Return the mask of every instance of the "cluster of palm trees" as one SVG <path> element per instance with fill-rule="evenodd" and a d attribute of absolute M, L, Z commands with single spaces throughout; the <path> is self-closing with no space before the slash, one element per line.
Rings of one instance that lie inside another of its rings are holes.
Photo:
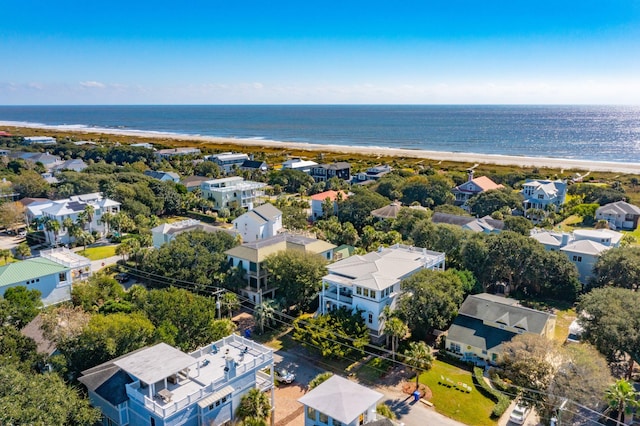
<path fill-rule="evenodd" d="M 53 234 L 53 245 L 57 247 L 59 233 L 63 228 L 75 242 L 86 247 L 86 246 L 95 242 L 95 238 L 92 233 L 92 223 L 95 216 L 95 207 L 89 204 L 87 204 L 82 212 L 79 213 L 75 222 L 69 217 L 65 218 L 62 223 L 52 217 L 45 217 L 40 221 L 44 226 L 45 230 Z M 104 221 L 104 217 L 100 219 Z M 105 215 L 110 214 L 105 212 Z"/>

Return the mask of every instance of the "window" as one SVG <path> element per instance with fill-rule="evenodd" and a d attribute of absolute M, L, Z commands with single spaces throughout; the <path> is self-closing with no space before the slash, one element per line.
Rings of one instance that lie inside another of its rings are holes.
<path fill-rule="evenodd" d="M 581 262 L 582 258 L 581 256 L 574 255 L 572 259 L 573 259 L 574 262 Z"/>
<path fill-rule="evenodd" d="M 307 407 L 307 418 L 311 420 L 316 420 L 316 410 L 310 407 Z"/>
<path fill-rule="evenodd" d="M 368 313 L 368 322 L 371 324 L 373 321 L 373 315 L 372 313 Z"/>
<path fill-rule="evenodd" d="M 65 281 L 66 279 L 66 273 L 63 272 L 59 274 L 59 281 Z"/>
<path fill-rule="evenodd" d="M 343 426 L 343 424 L 339 421 L 335 419 L 332 419 L 332 422 L 333 426 Z"/>
<path fill-rule="evenodd" d="M 150 418 L 150 424 L 151 426 L 155 426 L 156 425 L 155 418 L 151 417 Z"/>
<path fill-rule="evenodd" d="M 461 352 L 461 348 L 459 344 L 455 343 L 451 343 L 450 346 L 450 350 L 456 353 L 460 353 Z"/>
<path fill-rule="evenodd" d="M 323 413 L 319 413 L 319 420 L 321 423 L 328 424 L 328 417 L 327 415 Z"/>
<path fill-rule="evenodd" d="M 370 297 L 374 299 L 376 298 L 376 291 L 372 291 L 374 290 L 370 291 Z"/>
<path fill-rule="evenodd" d="M 257 271 L 257 264 L 254 262 L 250 262 L 250 263 L 249 267 L 250 271 L 255 272 Z"/>
<path fill-rule="evenodd" d="M 539 194 L 538 197 L 538 199 L 544 199 L 544 195 L 543 194 Z"/>
<path fill-rule="evenodd" d="M 361 295 L 362 293 L 362 288 L 360 287 L 356 287 L 356 293 L 357 295 Z"/>
<path fill-rule="evenodd" d="M 363 296 L 365 297 L 369 297 L 369 290 L 365 288 L 363 290 Z"/>

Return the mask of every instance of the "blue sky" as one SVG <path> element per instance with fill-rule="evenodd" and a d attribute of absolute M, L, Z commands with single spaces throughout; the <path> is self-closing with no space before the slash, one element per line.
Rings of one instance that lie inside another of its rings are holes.
<path fill-rule="evenodd" d="M 386 2 L 368 1 L 213 1 L 170 2 L 122 1 L 97 2 L 24 0 L 3 3 L 0 30 L 0 104 L 455 104 L 640 104 L 640 0 L 473 1 L 447 0 Z"/>

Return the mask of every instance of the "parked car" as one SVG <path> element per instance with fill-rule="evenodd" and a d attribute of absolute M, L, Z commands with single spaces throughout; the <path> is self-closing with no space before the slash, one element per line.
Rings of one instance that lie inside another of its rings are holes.
<path fill-rule="evenodd" d="M 128 281 L 130 277 L 129 274 L 125 273 L 120 273 L 115 276 L 115 278 L 116 280 L 121 283 Z"/>
<path fill-rule="evenodd" d="M 520 425 L 524 423 L 532 408 L 523 405 L 519 401 L 514 408 L 510 415 L 510 421 L 515 424 L 519 424 Z"/>
<path fill-rule="evenodd" d="M 291 372 L 283 368 L 279 369 L 276 369 L 274 372 L 275 380 L 281 383 L 284 383 L 289 384 L 295 381 L 295 375 Z"/>

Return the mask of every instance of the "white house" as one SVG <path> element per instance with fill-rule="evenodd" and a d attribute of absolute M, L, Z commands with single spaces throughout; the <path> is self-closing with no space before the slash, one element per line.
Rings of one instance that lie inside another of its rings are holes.
<path fill-rule="evenodd" d="M 397 244 L 365 255 L 354 255 L 327 266 L 328 274 L 323 277 L 323 285 L 320 295 L 320 301 L 319 310 L 323 315 L 333 309 L 344 308 L 354 312 L 360 310 L 367 326 L 370 330 L 372 340 L 377 341 L 383 337 L 384 321 L 380 318 L 386 305 L 394 310 L 398 297 L 401 293 L 400 282 L 422 269 L 445 270 L 445 253 L 432 251 L 422 248 Z"/>
<path fill-rule="evenodd" d="M 270 203 L 265 203 L 243 214 L 231 222 L 235 230 L 241 235 L 244 242 L 250 242 L 275 236 L 282 228 L 282 212 Z"/>
<path fill-rule="evenodd" d="M 529 209 L 536 209 L 547 210 L 548 206 L 552 206 L 556 211 L 564 203 L 566 195 L 567 183 L 562 180 L 535 180 L 527 179 L 523 186 L 521 193 L 524 197 L 523 208 L 525 212 Z"/>
<path fill-rule="evenodd" d="M 358 426 L 368 424 L 377 420 L 376 407 L 384 395 L 340 376 L 334 375 L 297 400 L 304 406 L 304 426 L 330 425 L 335 426 Z"/>
<path fill-rule="evenodd" d="M 596 220 L 606 220 L 612 229 L 616 229 L 635 230 L 638 225 L 638 221 L 640 217 L 640 208 L 636 206 L 623 201 L 617 201 L 619 202 L 610 203 L 600 207 L 596 211 Z"/>
<path fill-rule="evenodd" d="M 89 194 L 79 195 L 73 196 L 67 199 L 52 201 L 48 203 L 35 205 L 27 207 L 27 215 L 30 221 L 40 218 L 47 218 L 55 220 L 60 223 L 60 229 L 55 236 L 52 231 L 45 231 L 45 235 L 49 243 L 54 244 L 62 243 L 63 244 L 69 243 L 71 240 L 68 230 L 63 227 L 63 220 L 69 218 L 75 223 L 82 212 L 84 212 L 86 207 L 90 205 L 94 210 L 92 221 L 86 225 L 89 231 L 97 231 L 99 235 L 104 235 L 108 229 L 106 224 L 102 223 L 102 216 L 106 213 L 115 214 L 120 211 L 120 203 L 110 199 L 103 197 L 101 193 L 91 193 Z"/>
<path fill-rule="evenodd" d="M 572 233 L 564 233 L 533 229 L 530 236 L 545 246 L 545 249 L 562 251 L 576 267 L 579 273 L 579 278 L 582 283 L 586 283 L 592 275 L 593 268 L 599 256 L 605 251 L 613 247 L 618 247 L 624 235 L 618 232 L 606 229 L 590 230 L 577 230 Z"/>
<path fill-rule="evenodd" d="M 180 182 L 180 177 L 177 173 L 173 172 L 146 170 L 143 175 L 159 180 L 163 182 L 168 181 L 176 183 Z"/>
<path fill-rule="evenodd" d="M 460 358 L 464 361 L 482 364 L 486 362 L 495 363 L 502 351 L 503 344 L 509 341 L 518 334 L 530 333 L 539 335 L 549 339 L 553 339 L 556 322 L 556 315 L 520 306 L 515 299 L 509 299 L 504 297 L 483 293 L 468 296 L 458 310 L 458 314 L 447 333 L 445 347 L 448 352 Z"/>
<path fill-rule="evenodd" d="M 333 250 L 337 247 L 329 242 L 309 237 L 287 233 L 281 233 L 276 236 L 239 245 L 225 252 L 230 265 L 244 270 L 247 281 L 247 286 L 240 290 L 241 294 L 257 304 L 261 303 L 263 296 L 274 298 L 277 287 L 271 284 L 268 279 L 268 273 L 263 263 L 268 256 L 283 251 L 300 251 L 318 255 L 330 262 L 333 258 Z"/>
<path fill-rule="evenodd" d="M 225 178 L 210 180 L 201 183 L 200 187 L 202 198 L 213 200 L 215 209 L 230 208 L 234 206 L 246 208 L 250 210 L 256 205 L 260 204 L 260 198 L 264 196 L 263 188 L 267 185 L 261 182 L 245 181 L 243 177 L 235 176 Z"/>
<path fill-rule="evenodd" d="M 34 145 L 51 145 L 56 144 L 56 139 L 52 137 L 44 136 L 31 136 L 27 137 L 23 138 L 25 144 Z"/>
<path fill-rule="evenodd" d="M 376 181 L 392 171 L 391 167 L 387 165 L 378 165 L 369 168 L 365 171 L 354 174 L 352 178 L 353 183 L 361 183 L 371 181 Z"/>
<path fill-rule="evenodd" d="M 235 168 L 240 168 L 245 161 L 249 160 L 249 156 L 245 153 L 241 153 L 223 152 L 225 153 L 216 154 L 206 157 L 206 159 L 213 162 L 219 166 L 223 170 L 225 174 L 232 172 Z"/>
<path fill-rule="evenodd" d="M 153 145 L 150 143 L 133 143 L 135 144 L 130 144 L 130 147 L 138 147 L 148 149 L 154 149 Z"/>
<path fill-rule="evenodd" d="M 202 152 L 197 148 L 183 147 L 175 148 L 158 150 L 154 154 L 158 160 L 164 159 L 168 159 L 173 157 L 191 155 L 198 155 Z"/>
<path fill-rule="evenodd" d="M 312 168 L 318 164 L 317 162 L 308 160 L 303 160 L 299 158 L 294 158 L 286 161 L 282 163 L 282 170 L 288 169 L 299 170 L 309 174 L 311 173 Z"/>
<path fill-rule="evenodd" d="M 274 363 L 272 350 L 253 341 L 236 335 L 231 335 L 187 354 L 164 343 L 140 349 L 82 372 L 79 381 L 86 386 L 91 404 L 102 411 L 101 425 L 173 426 L 236 425 L 236 412 L 242 397 L 253 388 L 270 394 L 272 411 L 269 415 L 274 416 Z"/>

